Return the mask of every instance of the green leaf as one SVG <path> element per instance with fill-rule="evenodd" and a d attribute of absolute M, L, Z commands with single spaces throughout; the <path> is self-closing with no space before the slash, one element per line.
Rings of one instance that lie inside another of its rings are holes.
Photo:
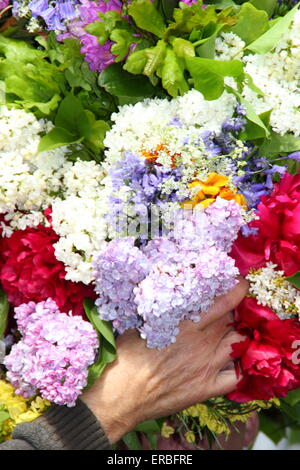
<path fill-rule="evenodd" d="M 172 97 L 176 97 L 179 94 L 183 95 L 185 93 L 190 89 L 185 79 L 184 74 L 184 61 L 178 57 L 176 55 L 172 49 L 168 47 L 166 56 L 163 65 L 157 70 L 157 74 L 162 80 L 162 85 L 168 92 Z"/>
<path fill-rule="evenodd" d="M 292 285 L 298 289 L 300 289 L 300 271 L 299 271 L 293 275 L 286 278 Z"/>
<path fill-rule="evenodd" d="M 257 94 L 262 97 L 266 95 L 265 94 L 259 87 L 258 88 L 255 84 L 252 77 L 249 74 L 245 73 L 245 85 L 252 90 Z"/>
<path fill-rule="evenodd" d="M 242 97 L 242 95 L 232 88 L 228 86 L 226 86 L 227 91 L 233 93 L 238 99 L 241 104 L 245 107 L 246 111 L 246 116 L 249 121 L 263 129 L 264 133 L 264 137 L 269 137 L 270 133 L 269 129 L 267 127 L 261 118 L 258 116 L 253 107 L 249 102 Z"/>
<path fill-rule="evenodd" d="M 177 7 L 178 3 L 178 0 L 159 0 L 159 11 L 163 14 L 166 19 L 171 19 L 173 16 L 174 8 Z"/>
<path fill-rule="evenodd" d="M 289 405 L 293 407 L 295 405 L 300 401 L 300 389 L 298 389 L 290 391 L 285 399 L 285 400 Z"/>
<path fill-rule="evenodd" d="M 62 128 L 67 129 L 70 133 L 77 134 L 78 132 L 78 114 L 83 111 L 80 101 L 70 92 L 62 101 L 57 112 L 55 121 L 55 125 Z"/>
<path fill-rule="evenodd" d="M 286 429 L 281 423 L 274 419 L 266 413 L 260 413 L 259 417 L 260 419 L 260 431 L 267 435 L 276 445 L 279 441 L 286 436 Z"/>
<path fill-rule="evenodd" d="M 167 45 L 165 41 L 161 40 L 160 40 L 155 47 L 145 49 L 145 53 L 147 57 L 147 62 L 144 69 L 143 73 L 149 77 L 151 77 L 163 63 L 165 59 L 167 51 Z"/>
<path fill-rule="evenodd" d="M 200 91 L 207 100 L 214 100 L 219 98 L 222 94 L 225 88 L 224 79 L 227 75 L 236 78 L 243 76 L 243 65 L 239 60 L 225 61 L 220 61 L 204 58 L 194 57 L 196 58 L 186 58 L 187 67 L 194 81 L 194 85 L 197 90 Z"/>
<path fill-rule="evenodd" d="M 142 446 L 136 432 L 131 432 L 125 435 L 124 435 L 122 439 L 130 451 L 131 450 L 142 450 Z"/>
<path fill-rule="evenodd" d="M 160 433 L 160 427 L 157 421 L 155 420 L 149 420 L 139 424 L 135 427 L 135 431 L 139 432 L 150 433 Z"/>
<path fill-rule="evenodd" d="M 123 70 L 122 66 L 119 64 L 113 64 L 106 68 L 99 76 L 99 85 L 103 87 L 107 91 L 113 95 L 117 96 L 134 97 L 145 97 L 152 96 L 155 92 L 155 88 L 151 84 L 147 78 L 141 75 L 136 76 Z"/>
<path fill-rule="evenodd" d="M 0 289 L 0 339 L 2 338 L 5 332 L 7 325 L 9 309 L 9 303 L 6 295 L 2 289 Z"/>
<path fill-rule="evenodd" d="M 85 138 L 81 137 L 78 137 L 65 129 L 59 127 L 55 127 L 47 134 L 41 138 L 38 148 L 38 152 L 42 152 L 57 148 L 63 146 L 81 142 Z"/>
<path fill-rule="evenodd" d="M 20 104 L 24 109 L 36 112 L 38 117 L 42 117 L 51 113 L 56 109 L 61 98 L 61 94 L 65 91 L 65 82 L 64 73 L 51 63 L 43 58 L 47 55 L 46 51 L 41 51 L 34 48 L 22 41 L 18 41 L 0 36 L 0 80 L 5 83 L 7 103 L 13 103 Z"/>
<path fill-rule="evenodd" d="M 246 45 L 251 43 L 261 36 L 264 33 L 269 29 L 268 15 L 265 11 L 261 10 L 257 10 L 252 4 L 247 2 L 243 4 L 237 16 L 239 21 L 232 29 L 232 32 L 240 37 L 246 44 Z"/>
<path fill-rule="evenodd" d="M 276 133 L 272 133 L 269 139 L 264 142 L 261 146 L 259 151 L 260 155 L 271 156 L 291 153 L 300 150 L 300 139 L 290 134 L 287 134 L 282 136 Z"/>
<path fill-rule="evenodd" d="M 95 36 L 99 38 L 99 44 L 103 44 L 107 41 L 109 37 L 110 31 L 105 28 L 105 25 L 103 21 L 98 20 L 90 24 L 84 28 L 88 33 Z"/>
<path fill-rule="evenodd" d="M 201 37 L 195 40 L 194 47 L 198 46 L 196 50 L 198 56 L 200 57 L 213 59 L 215 55 L 215 42 L 216 38 L 220 31 L 224 28 L 224 24 L 217 24 L 212 22 L 205 26 L 204 26 L 201 32 Z M 193 36 L 193 31 L 190 35 Z"/>
<path fill-rule="evenodd" d="M 10 414 L 8 412 L 4 411 L 0 411 L 0 423 L 4 422 L 5 421 L 10 418 Z M 1 397 L 0 399 L 1 401 Z"/>
<path fill-rule="evenodd" d="M 129 50 L 130 46 L 133 41 L 133 37 L 131 33 L 128 31 L 124 29 L 114 29 L 110 35 L 110 39 L 116 43 L 112 45 L 111 50 L 112 54 L 116 55 L 117 56 L 115 60 L 115 62 L 119 62 L 123 60 L 127 54 Z"/>
<path fill-rule="evenodd" d="M 147 433 L 146 436 L 149 441 L 149 442 L 151 449 L 152 450 L 156 450 L 157 448 L 158 439 L 158 435 L 156 434 L 151 433 Z"/>
<path fill-rule="evenodd" d="M 97 120 L 92 112 L 84 109 L 79 99 L 70 92 L 61 103 L 58 110 L 55 121 L 55 127 L 49 133 L 42 137 L 39 146 L 39 151 L 49 150 L 64 145 L 78 143 L 83 141 L 87 147 L 96 152 L 103 147 L 103 142 L 105 134 L 109 128 L 108 124 L 101 120 Z"/>
<path fill-rule="evenodd" d="M 145 48 L 144 50 L 135 51 L 129 55 L 123 69 L 133 74 L 142 74 L 144 70 L 147 63 L 148 59 L 146 52 Z"/>
<path fill-rule="evenodd" d="M 290 405 L 286 400 L 287 399 L 281 399 L 280 404 L 280 410 L 290 418 L 294 421 L 299 421 L 300 419 L 300 403 L 298 402 L 293 406 Z"/>
<path fill-rule="evenodd" d="M 191 42 L 181 38 L 175 38 L 172 40 L 172 44 L 174 52 L 178 57 L 183 57 L 181 58 L 188 57 L 194 57 L 195 55 L 195 50 L 194 46 Z"/>
<path fill-rule="evenodd" d="M 300 430 L 299 426 L 294 426 L 296 427 L 291 427 L 288 438 L 288 445 L 291 446 L 289 445 L 299 444 L 300 442 Z"/>
<path fill-rule="evenodd" d="M 298 4 L 290 11 L 283 17 L 278 20 L 270 29 L 257 39 L 246 47 L 246 49 L 259 54 L 265 54 L 273 49 L 277 44 L 281 38 L 289 28 L 293 20 L 295 14 L 300 5 Z"/>
<path fill-rule="evenodd" d="M 89 298 L 84 301 L 84 309 L 87 316 L 90 321 L 98 333 L 99 339 L 99 353 L 97 361 L 89 368 L 89 372 L 86 390 L 88 390 L 93 384 L 101 375 L 105 369 L 107 365 L 115 360 L 117 356 L 116 345 L 111 323 L 101 320 L 99 314 L 95 305 Z"/>
<path fill-rule="evenodd" d="M 109 37 L 111 32 L 116 28 L 118 24 L 122 24 L 123 20 L 119 12 L 114 10 L 110 10 L 102 14 L 103 13 L 98 13 L 101 19 L 89 24 L 89 25 L 84 28 L 88 33 L 97 36 L 99 39 L 99 43 L 103 45 Z"/>
<path fill-rule="evenodd" d="M 152 0 L 135 0 L 129 5 L 128 9 L 129 15 L 133 18 L 135 22 L 138 27 L 144 30 L 152 33 L 160 38 L 163 36 L 166 26 L 162 16 L 151 1 Z"/>
<path fill-rule="evenodd" d="M 265 138 L 266 134 L 265 129 L 260 126 L 250 121 L 248 121 L 246 125 L 245 130 L 239 135 L 239 139 L 244 140 L 254 140 L 258 139 Z M 261 120 L 269 130 L 269 126 L 270 118 L 272 110 L 263 113 L 259 115 L 260 120 Z"/>
<path fill-rule="evenodd" d="M 268 17 L 271 17 L 273 14 L 277 6 L 277 0 L 250 0 L 250 3 L 257 8 L 257 9 L 266 11 L 268 15 Z"/>
<path fill-rule="evenodd" d="M 80 135 L 84 136 L 84 140 L 86 144 L 92 151 L 96 152 L 100 149 L 104 147 L 103 141 L 106 133 L 110 127 L 105 121 L 101 120 L 96 120 L 94 114 L 90 111 L 84 110 L 82 118 L 78 122 L 78 129 Z"/>

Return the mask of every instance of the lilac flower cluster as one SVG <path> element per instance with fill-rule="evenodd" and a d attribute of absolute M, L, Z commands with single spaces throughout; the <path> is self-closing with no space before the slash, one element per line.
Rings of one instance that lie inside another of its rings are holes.
<path fill-rule="evenodd" d="M 0 11 L 7 7 L 9 3 L 9 0 L 0 0 Z"/>
<path fill-rule="evenodd" d="M 122 333 L 129 328 L 137 328 L 146 340 L 148 347 L 160 349 L 175 341 L 179 332 L 178 325 L 183 319 L 200 320 L 200 313 L 207 311 L 212 304 L 215 297 L 224 294 L 235 285 L 238 271 L 228 254 L 243 222 L 240 206 L 233 201 L 226 201 L 218 197 L 216 202 L 205 210 L 189 211 L 178 209 L 178 225 L 165 237 L 156 237 L 146 245 L 138 248 L 134 245 L 134 239 L 128 238 L 117 239 L 106 244 L 94 259 L 98 311 L 103 320 L 113 320 L 113 325 L 117 332 Z"/>
<path fill-rule="evenodd" d="M 42 18 L 45 22 L 48 30 L 63 31 L 66 27 L 66 22 L 75 19 L 78 13 L 76 8 L 79 3 L 79 0 L 32 0 L 27 6 L 31 13 L 33 18 Z M 19 16 L 24 8 L 24 1 L 14 0 L 13 3 L 13 13 L 15 16 Z"/>
<path fill-rule="evenodd" d="M 99 44 L 97 37 L 86 32 L 84 27 L 96 21 L 99 21 L 99 13 L 105 13 L 108 11 L 117 11 L 121 12 L 122 6 L 122 2 L 119 0 L 110 0 L 106 1 L 100 0 L 81 0 L 78 9 L 78 19 L 70 23 L 66 32 L 58 37 L 59 40 L 75 37 L 82 43 L 81 52 L 84 56 L 85 60 L 89 65 L 91 70 L 97 71 L 101 71 L 114 62 L 115 56 L 110 51 L 111 47 L 113 43 L 108 40 L 102 45 Z"/>
<path fill-rule="evenodd" d="M 263 157 L 256 157 L 254 156 L 248 160 L 247 165 L 243 168 L 244 174 L 241 176 L 233 176 L 233 182 L 245 197 L 249 208 L 256 208 L 260 202 L 262 197 L 271 193 L 274 186 L 273 179 L 275 174 L 282 177 L 286 171 L 286 167 L 282 165 L 272 164 L 270 161 Z"/>
<path fill-rule="evenodd" d="M 141 224 L 148 224 L 148 210 L 151 204 L 156 206 L 162 209 L 165 203 L 169 202 L 178 201 L 177 191 L 173 191 L 169 194 L 162 195 L 161 186 L 168 180 L 179 181 L 181 178 L 181 169 L 178 167 L 170 169 L 162 166 L 149 163 L 144 159 L 137 155 L 127 152 L 122 160 L 119 161 L 110 171 L 110 175 L 112 183 L 112 193 L 110 199 L 110 209 L 109 218 L 111 221 L 122 220 L 122 214 L 125 206 L 131 206 L 134 213 L 138 216 Z M 126 188 L 126 201 L 123 201 L 118 195 L 121 188 Z"/>
<path fill-rule="evenodd" d="M 8 371 L 7 378 L 16 389 L 15 393 L 28 398 L 33 396 L 38 392 L 45 398 L 54 403 L 61 405 L 74 406 L 78 397 L 87 383 L 88 367 L 94 362 L 98 346 L 97 334 L 90 323 L 77 316 L 70 316 L 59 311 L 55 302 L 51 298 L 39 303 L 31 302 L 15 308 L 15 316 L 19 330 L 22 335 L 21 341 L 13 345 L 10 354 L 5 358 L 4 363 Z"/>

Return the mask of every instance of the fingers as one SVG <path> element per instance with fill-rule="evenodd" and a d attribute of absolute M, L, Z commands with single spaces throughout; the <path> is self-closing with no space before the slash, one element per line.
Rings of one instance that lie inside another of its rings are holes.
<path fill-rule="evenodd" d="M 235 390 L 238 383 L 241 379 L 241 377 L 237 378 L 236 373 L 234 369 L 230 369 L 228 370 L 224 370 L 219 373 L 216 378 L 212 393 L 213 393 L 213 396 L 218 396 L 225 395 Z"/>
<path fill-rule="evenodd" d="M 200 329 L 206 328 L 210 324 L 236 308 L 246 295 L 248 291 L 248 282 L 243 278 L 239 276 L 239 283 L 229 292 L 225 295 L 217 297 L 214 304 L 207 313 L 203 314 L 201 322 L 199 324 Z"/>
<path fill-rule="evenodd" d="M 231 357 L 232 349 L 232 344 L 237 343 L 244 340 L 246 338 L 242 335 L 241 335 L 235 331 L 229 331 L 224 337 L 217 348 L 215 355 L 214 364 L 217 370 L 224 370 L 232 360 L 232 355 Z"/>

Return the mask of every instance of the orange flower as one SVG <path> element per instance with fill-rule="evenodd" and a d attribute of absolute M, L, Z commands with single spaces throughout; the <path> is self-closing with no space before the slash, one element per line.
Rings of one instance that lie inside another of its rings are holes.
<path fill-rule="evenodd" d="M 154 151 L 145 150 L 141 150 L 141 153 L 145 158 L 148 164 L 155 164 L 158 157 L 160 151 L 164 151 L 169 155 L 171 159 L 171 164 L 172 168 L 176 168 L 176 158 L 181 155 L 177 153 L 175 154 L 170 156 L 170 151 L 167 148 L 164 144 L 158 144 Z"/>
<path fill-rule="evenodd" d="M 220 197 L 226 200 L 235 200 L 239 204 L 246 207 L 246 202 L 244 196 L 231 190 L 228 185 L 229 180 L 226 176 L 220 175 L 216 173 L 211 173 L 205 182 L 199 180 L 195 180 L 188 184 L 189 189 L 200 188 L 189 201 L 185 201 L 181 206 L 188 208 L 194 208 L 197 204 L 201 204 L 205 208 L 214 202 L 217 197 Z"/>

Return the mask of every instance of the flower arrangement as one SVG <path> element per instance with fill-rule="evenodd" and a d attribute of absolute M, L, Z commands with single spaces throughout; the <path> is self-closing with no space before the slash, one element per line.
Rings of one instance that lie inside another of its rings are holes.
<path fill-rule="evenodd" d="M 4 90 L 5 101 L 0 108 L 0 326 L 2 377 L 0 388 L 0 436 L 6 439 L 14 424 L 38 415 L 51 403 L 74 406 L 78 397 L 100 374 L 107 365 L 99 347 L 104 337 L 116 355 L 115 336 L 135 327 L 149 348 L 163 349 L 176 341 L 182 319 L 200 322 L 215 298 L 235 287 L 239 273 L 249 279 L 249 294 L 235 311 L 234 328 L 246 338 L 233 346 L 232 356 L 241 379 L 235 392 L 192 407 L 154 426 L 149 435 L 161 432 L 164 438 L 179 434 L 190 444 L 230 431 L 230 424 L 248 419 L 250 411 L 294 406 L 300 399 L 300 371 L 297 352 L 300 342 L 300 269 L 298 213 L 299 209 L 299 162 L 300 158 L 299 97 L 300 19 L 299 2 L 271 2 L 260 8 L 257 2 L 221 2 L 132 0 L 31 2 L 0 1 L 0 21 L 7 34 L 0 37 L 0 90 Z M 18 416 L 11 412 L 10 401 L 22 404 Z M 26 27 L 26 41 L 19 40 L 16 32 Z M 11 21 L 17 26 L 10 34 Z"/>

